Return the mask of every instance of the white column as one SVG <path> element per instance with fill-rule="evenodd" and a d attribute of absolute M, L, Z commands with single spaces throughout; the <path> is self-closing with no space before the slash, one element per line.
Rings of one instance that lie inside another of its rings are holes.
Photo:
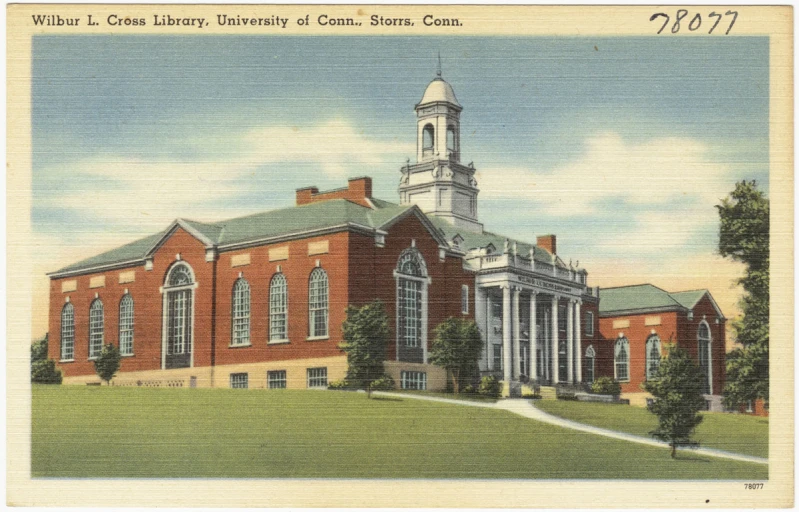
<path fill-rule="evenodd" d="M 536 296 L 536 292 L 532 291 L 530 298 L 530 341 L 529 339 L 530 347 L 530 379 L 538 379 L 539 377 L 537 373 L 537 339 Z"/>
<path fill-rule="evenodd" d="M 578 300 L 575 304 L 575 316 L 576 340 L 577 360 L 576 358 L 577 366 L 577 375 L 575 380 L 578 384 L 582 382 L 582 360 L 584 353 L 582 350 L 581 337 L 581 302 Z"/>
<path fill-rule="evenodd" d="M 512 363 L 512 377 L 514 380 L 518 380 L 520 373 L 520 360 L 521 362 L 520 353 L 520 307 L 520 295 L 521 289 L 518 287 L 514 287 L 512 297 L 513 304 L 512 309 L 513 338 L 511 342 L 513 359 L 516 359 Z"/>
<path fill-rule="evenodd" d="M 573 316 L 574 312 L 573 306 L 574 302 L 570 299 L 567 306 L 567 380 L 571 385 L 574 381 L 574 377 L 573 373 L 574 367 L 574 320 Z"/>
<path fill-rule="evenodd" d="M 558 338 L 558 296 L 554 295 L 552 299 L 552 312 L 551 316 L 552 332 L 551 346 L 552 352 L 552 383 L 554 384 L 559 382 L 559 361 Z"/>
<path fill-rule="evenodd" d="M 542 321 L 542 354 L 543 360 L 542 362 L 543 378 L 547 380 L 551 380 L 550 373 L 550 366 L 549 362 L 550 356 L 549 352 L 551 347 L 551 343 L 549 343 L 549 338 L 551 334 L 550 322 L 551 320 L 551 314 L 547 313 L 546 309 L 544 309 L 544 315 Z"/>
<path fill-rule="evenodd" d="M 503 372 L 505 383 L 511 382 L 512 363 L 511 342 L 511 291 L 508 285 L 502 287 L 503 293 L 503 326 L 502 330 L 503 340 Z"/>

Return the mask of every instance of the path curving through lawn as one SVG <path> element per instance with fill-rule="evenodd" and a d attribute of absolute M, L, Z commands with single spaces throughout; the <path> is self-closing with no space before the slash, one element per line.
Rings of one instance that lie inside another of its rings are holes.
<path fill-rule="evenodd" d="M 530 400 L 524 399 L 502 399 L 495 403 L 486 403 L 473 401 L 449 399 L 436 397 L 429 397 L 405 393 L 373 392 L 380 395 L 432 401 L 476 407 L 502 409 L 533 420 L 574 430 L 606 437 L 651 446 L 670 449 L 668 443 L 643 437 L 584 424 L 558 417 L 536 408 Z M 726 451 L 706 448 L 690 448 L 691 452 L 702 455 L 760 464 L 768 464 L 768 459 L 759 457 L 734 453 Z"/>

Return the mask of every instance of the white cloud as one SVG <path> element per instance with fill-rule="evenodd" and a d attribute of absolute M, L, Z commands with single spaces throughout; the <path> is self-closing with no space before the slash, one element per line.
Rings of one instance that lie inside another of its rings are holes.
<path fill-rule="evenodd" d="M 711 207 L 730 190 L 729 170 L 727 165 L 709 159 L 709 147 L 693 139 L 674 137 L 663 137 L 636 144 L 626 142 L 616 133 L 603 133 L 587 139 L 585 150 L 580 157 L 550 171 L 519 168 L 490 168 L 480 171 L 479 178 L 483 197 L 539 199 L 544 213 L 559 216 L 568 216 L 592 214 L 602 210 L 602 201 L 615 198 L 635 204 L 667 207 L 675 201 L 687 197 L 694 198 Z M 625 214 L 621 204 L 619 214 Z"/>

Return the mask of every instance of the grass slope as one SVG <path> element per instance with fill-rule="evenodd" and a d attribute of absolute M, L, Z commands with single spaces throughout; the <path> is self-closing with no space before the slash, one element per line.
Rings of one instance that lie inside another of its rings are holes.
<path fill-rule="evenodd" d="M 768 454 L 768 419 L 760 417 L 717 413 L 703 413 L 703 422 L 698 426 L 694 437 L 704 447 L 767 458 Z M 649 437 L 649 432 L 657 426 L 657 417 L 644 408 L 609 404 L 562 401 L 536 401 L 536 406 L 547 412 L 560 417 L 595 426 L 642 436 Z"/>
<path fill-rule="evenodd" d="M 318 391 L 199 389 L 158 389 L 55 386 L 33 387 L 32 432 L 32 474 L 36 477 L 217 477 L 260 478 L 269 477 L 537 479 L 585 478 L 622 479 L 766 479 L 766 466 L 686 454 L 672 461 L 667 451 L 558 428 L 501 411 L 409 399 L 384 398 L 368 400 L 364 394 Z"/>

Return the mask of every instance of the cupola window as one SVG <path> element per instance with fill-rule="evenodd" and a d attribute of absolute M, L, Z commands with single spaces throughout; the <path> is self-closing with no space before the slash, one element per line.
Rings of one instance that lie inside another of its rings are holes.
<path fill-rule="evenodd" d="M 432 152 L 434 145 L 434 128 L 432 124 L 426 124 L 423 129 L 423 141 L 422 147 L 424 152 Z"/>

